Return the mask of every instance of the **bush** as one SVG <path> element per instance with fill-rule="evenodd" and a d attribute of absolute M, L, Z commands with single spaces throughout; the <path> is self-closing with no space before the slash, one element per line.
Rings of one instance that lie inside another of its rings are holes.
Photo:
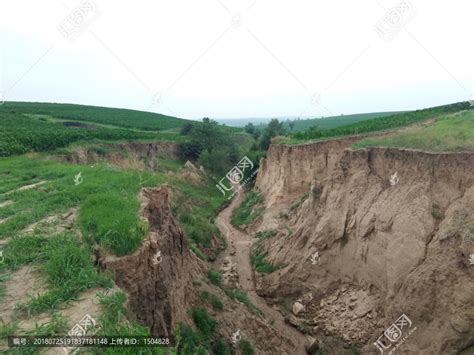
<path fill-rule="evenodd" d="M 216 355 L 231 355 L 231 350 L 228 344 L 222 338 L 218 338 L 213 348 L 213 353 Z"/>
<path fill-rule="evenodd" d="M 216 271 L 210 270 L 207 275 L 209 279 L 212 284 L 218 286 L 222 283 L 222 278 L 223 280 L 222 274 L 218 271 Z"/>
<path fill-rule="evenodd" d="M 201 308 L 197 308 L 192 311 L 192 316 L 195 323 L 197 327 L 203 334 L 206 338 L 210 338 L 214 334 L 217 324 L 217 322 L 209 315 L 205 309 Z"/>
<path fill-rule="evenodd" d="M 238 344 L 239 348 L 241 351 L 243 355 L 252 355 L 254 354 L 254 350 L 252 345 L 249 341 L 245 340 L 240 340 Z"/>
<path fill-rule="evenodd" d="M 235 226 L 239 226 L 248 224 L 252 222 L 263 212 L 263 208 L 256 208 L 254 207 L 263 202 L 263 198 L 262 195 L 254 191 L 250 191 L 247 195 L 245 199 L 238 208 L 235 209 L 232 214 L 231 223 Z"/>
<path fill-rule="evenodd" d="M 210 297 L 210 301 L 212 306 L 215 310 L 221 311 L 224 309 L 224 305 L 220 299 L 216 296 L 215 295 L 211 295 Z"/>

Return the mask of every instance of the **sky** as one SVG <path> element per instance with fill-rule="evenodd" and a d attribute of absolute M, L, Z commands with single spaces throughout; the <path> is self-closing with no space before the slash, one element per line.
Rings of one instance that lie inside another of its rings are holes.
<path fill-rule="evenodd" d="M 415 109 L 468 100 L 474 92 L 473 80 L 472 17 L 474 6 L 472 0 L 445 1 L 413 0 L 392 1 L 314 0 L 213 0 L 125 1 L 111 0 L 53 1 L 2 0 L 0 10 L 0 90 L 4 101 L 62 102 L 126 108 L 157 112 L 189 119 L 218 118 L 328 116 L 353 113 Z"/>

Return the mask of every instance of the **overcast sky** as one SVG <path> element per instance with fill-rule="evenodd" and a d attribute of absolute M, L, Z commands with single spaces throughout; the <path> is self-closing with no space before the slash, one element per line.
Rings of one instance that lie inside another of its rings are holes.
<path fill-rule="evenodd" d="M 303 116 L 328 116 L 333 114 L 414 109 L 466 100 L 473 94 L 473 14 L 474 4 L 472 0 L 445 1 L 413 0 L 398 5 L 401 1 L 305 0 L 216 0 L 122 1 L 112 0 L 52 1 L 2 0 L 0 12 L 1 40 L 1 89 L 4 100 L 75 103 L 128 108 L 158 112 L 193 119 L 204 117 L 221 118 Z"/>

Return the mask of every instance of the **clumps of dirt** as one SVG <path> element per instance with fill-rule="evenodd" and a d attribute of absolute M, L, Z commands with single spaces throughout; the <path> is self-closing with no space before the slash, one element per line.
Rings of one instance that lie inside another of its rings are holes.
<path fill-rule="evenodd" d="M 12 200 L 7 200 L 5 201 L 0 203 L 0 208 L 6 207 L 14 203 Z"/>
<path fill-rule="evenodd" d="M 229 286 L 235 288 L 240 287 L 239 282 L 239 275 L 237 269 L 237 265 L 232 263 L 230 257 L 226 257 L 222 262 L 221 270 L 222 272 L 224 285 Z"/>
<path fill-rule="evenodd" d="M 178 175 L 178 177 L 194 185 L 198 185 L 202 183 L 202 182 L 205 177 L 203 170 L 197 168 L 192 162 L 188 160 L 185 164 L 183 169 Z"/>
<path fill-rule="evenodd" d="M 305 294 L 294 303 L 292 309 L 293 316 L 290 317 L 290 323 L 294 324 L 299 328 L 310 334 L 317 335 L 321 333 L 328 337 L 330 335 L 339 337 L 349 344 L 357 343 L 358 344 L 368 342 L 374 334 L 370 331 L 378 326 L 378 315 L 377 310 L 380 299 L 375 294 L 371 293 L 369 287 L 364 288 L 357 286 L 342 286 L 331 293 L 320 297 L 314 297 L 311 292 Z"/>
<path fill-rule="evenodd" d="M 11 272 L 8 279 L 5 282 L 5 293 L 0 304 L 0 320 L 5 323 L 10 324 L 16 321 L 15 312 L 15 305 L 27 301 L 30 296 L 33 296 L 46 290 L 47 288 L 46 281 L 42 279 L 38 271 L 30 267 L 25 266 L 15 271 Z"/>
<path fill-rule="evenodd" d="M 31 189 L 36 188 L 48 182 L 49 181 L 41 181 L 36 183 L 23 186 L 14 190 L 9 191 L 5 193 L 4 192 L 4 196 L 9 195 L 13 193 L 22 191 Z"/>
<path fill-rule="evenodd" d="M 22 230 L 22 234 L 34 233 L 37 231 L 43 234 L 57 234 L 72 229 L 75 221 L 77 217 L 78 208 L 70 208 L 66 213 L 48 216 L 39 221 L 27 226 Z"/>

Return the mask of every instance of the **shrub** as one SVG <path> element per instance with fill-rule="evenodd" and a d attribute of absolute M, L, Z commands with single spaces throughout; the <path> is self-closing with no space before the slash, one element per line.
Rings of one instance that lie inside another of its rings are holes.
<path fill-rule="evenodd" d="M 218 271 L 216 271 L 210 270 L 207 275 L 209 279 L 212 284 L 218 286 L 222 283 L 222 278 L 223 280 L 222 274 Z"/>
<path fill-rule="evenodd" d="M 204 308 L 197 308 L 192 311 L 192 316 L 195 323 L 197 327 L 207 338 L 211 337 L 214 333 L 217 325 L 217 323 L 207 312 Z"/>
<path fill-rule="evenodd" d="M 218 338 L 213 348 L 213 353 L 216 355 L 231 355 L 231 350 L 228 344 L 222 338 Z"/>
<path fill-rule="evenodd" d="M 215 310 L 221 311 L 224 309 L 224 305 L 220 299 L 216 296 L 215 295 L 211 295 L 210 297 L 210 301 L 212 306 Z"/>
<path fill-rule="evenodd" d="M 249 341 L 245 340 L 240 340 L 238 344 L 239 348 L 241 351 L 242 355 L 252 355 L 254 354 L 254 350 L 252 345 Z"/>

